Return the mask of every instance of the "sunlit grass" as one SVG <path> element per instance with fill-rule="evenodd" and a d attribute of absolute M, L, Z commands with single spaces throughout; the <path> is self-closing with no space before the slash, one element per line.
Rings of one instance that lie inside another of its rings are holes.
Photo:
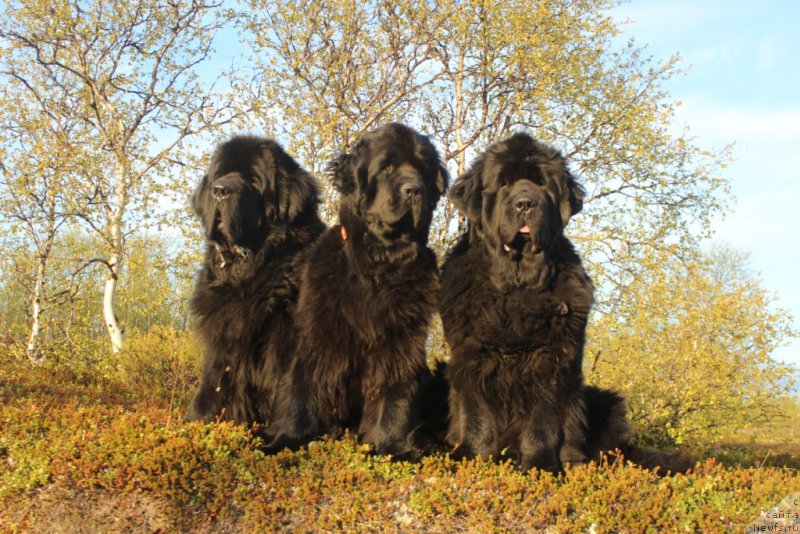
<path fill-rule="evenodd" d="M 320 441 L 296 453 L 263 454 L 247 428 L 228 424 L 181 424 L 184 398 L 153 390 L 154 384 L 129 383 L 116 377 L 90 379 L 86 373 L 74 374 L 63 368 L 31 368 L 21 362 L 4 359 L 0 381 L 0 530 L 53 531 L 75 529 L 78 524 L 89 530 L 161 529 L 167 531 L 198 529 L 264 531 L 285 530 L 318 531 L 519 531 L 552 528 L 562 531 L 664 531 L 668 530 L 719 531 L 742 527 L 789 493 L 800 491 L 800 473 L 781 464 L 799 465 L 788 447 L 772 453 L 746 442 L 729 449 L 726 462 L 749 465 L 739 468 L 706 458 L 688 475 L 663 477 L 612 457 L 603 463 L 574 468 L 560 475 L 536 471 L 524 473 L 510 465 L 481 462 L 455 462 L 446 457 L 431 457 L 413 465 L 374 455 L 353 440 Z"/>

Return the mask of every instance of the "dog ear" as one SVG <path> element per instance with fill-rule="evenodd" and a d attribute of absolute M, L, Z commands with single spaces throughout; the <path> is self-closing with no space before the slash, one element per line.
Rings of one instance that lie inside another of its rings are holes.
<path fill-rule="evenodd" d="M 313 176 L 291 160 L 295 168 L 288 173 L 280 172 L 281 176 L 280 185 L 277 194 L 279 210 L 278 217 L 291 222 L 302 213 L 308 210 L 316 210 L 319 200 L 320 187 L 317 181 Z M 278 167 L 283 170 L 283 166 Z M 291 159 L 287 154 L 287 158 Z"/>
<path fill-rule="evenodd" d="M 562 227 L 566 227 L 571 217 L 582 210 L 585 191 L 576 178 L 567 167 L 566 160 L 558 153 L 557 156 L 540 165 L 539 169 L 544 177 L 546 190 L 551 198 L 558 206 Z"/>
<path fill-rule="evenodd" d="M 307 210 L 316 210 L 318 204 L 320 187 L 316 179 L 304 169 L 276 142 L 269 142 L 264 150 L 263 165 L 264 171 L 270 173 L 268 177 L 269 189 L 272 195 L 272 203 L 267 197 L 268 193 L 265 189 L 265 207 L 268 216 L 290 222 Z"/>
<path fill-rule="evenodd" d="M 583 202 L 585 195 L 585 191 L 574 176 L 565 168 L 564 171 L 564 177 L 562 183 L 564 186 L 560 196 L 561 201 L 559 207 L 563 227 L 566 226 L 570 218 L 581 211 L 583 207 Z"/>
<path fill-rule="evenodd" d="M 252 177 L 254 184 L 261 190 L 264 197 L 264 207 L 266 216 L 270 219 L 277 219 L 291 222 L 299 215 L 307 209 L 316 209 L 319 196 L 319 186 L 315 178 L 299 166 L 297 162 L 283 150 L 279 144 L 269 139 L 263 139 L 257 156 L 252 165 Z"/>
<path fill-rule="evenodd" d="M 438 167 L 438 172 L 436 180 L 436 186 L 438 190 L 440 195 L 444 194 L 446 192 L 449 185 L 449 173 L 446 167 L 443 163 L 439 162 Z"/>
<path fill-rule="evenodd" d="M 251 169 L 252 173 L 251 179 L 253 183 L 261 192 L 264 198 L 264 207 L 267 218 L 272 219 L 277 218 L 279 209 L 277 200 L 278 188 L 278 166 L 276 160 L 276 152 L 281 149 L 274 142 L 268 139 L 261 139 L 255 156 L 252 161 Z M 271 195 L 275 200 L 274 202 L 270 197 Z"/>
<path fill-rule="evenodd" d="M 334 186 L 341 194 L 346 195 L 353 193 L 356 185 L 355 180 L 355 156 L 348 153 L 340 155 L 329 163 L 326 172 L 330 178 Z"/>
<path fill-rule="evenodd" d="M 466 215 L 469 220 L 475 222 L 479 220 L 481 216 L 482 202 L 482 191 L 481 176 L 483 168 L 482 162 L 479 158 L 467 172 L 458 177 L 458 178 L 450 189 L 449 196 L 449 200 L 461 211 Z"/>

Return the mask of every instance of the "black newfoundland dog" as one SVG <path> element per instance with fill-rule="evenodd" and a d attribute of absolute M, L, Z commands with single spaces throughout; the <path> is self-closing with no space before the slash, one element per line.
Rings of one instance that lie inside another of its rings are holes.
<path fill-rule="evenodd" d="M 410 458 L 416 454 L 410 435 L 418 423 L 420 388 L 430 374 L 426 365 L 425 346 L 427 328 L 435 311 L 439 282 L 435 254 L 426 246 L 433 210 L 447 186 L 448 175 L 429 139 L 403 124 L 392 123 L 368 132 L 350 151 L 331 163 L 332 180 L 341 195 L 340 224 L 326 231 L 315 248 L 304 271 L 296 317 L 300 344 L 291 378 L 281 386 L 279 416 L 270 429 L 275 438 L 269 448 L 295 447 L 323 433 L 334 435 L 351 428 L 378 453 Z"/>
<path fill-rule="evenodd" d="M 490 146 L 454 184 L 450 199 L 468 218 L 469 228 L 449 254 L 443 267 L 440 309 L 446 338 L 452 354 L 446 373 L 450 388 L 450 422 L 447 441 L 454 446 L 454 457 L 511 457 L 524 469 L 535 467 L 558 471 L 564 463 L 584 462 L 598 451 L 612 449 L 626 442 L 629 436 L 623 399 L 616 394 L 583 385 L 582 359 L 588 315 L 593 301 L 593 286 L 572 244 L 562 232 L 570 218 L 582 209 L 584 191 L 567 168 L 564 157 L 556 150 L 520 132 Z"/>
<path fill-rule="evenodd" d="M 207 243 L 204 264 L 189 305 L 197 320 L 196 330 L 206 347 L 200 386 L 191 404 L 187 420 L 230 420 L 241 423 L 267 423 L 270 418 L 272 401 L 279 378 L 286 370 L 295 348 L 295 336 L 292 318 L 307 247 L 325 230 L 317 214 L 318 183 L 305 171 L 273 140 L 251 136 L 237 136 L 220 145 L 213 156 L 208 171 L 192 197 L 192 205 L 204 228 Z"/>

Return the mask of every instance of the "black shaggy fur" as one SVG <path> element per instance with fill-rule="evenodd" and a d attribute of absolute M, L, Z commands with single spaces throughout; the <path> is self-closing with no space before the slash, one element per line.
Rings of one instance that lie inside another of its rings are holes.
<path fill-rule="evenodd" d="M 328 230 L 315 248 L 303 276 L 296 319 L 301 341 L 293 374 L 281 389 L 280 418 L 269 429 L 276 435 L 271 447 L 295 446 L 324 433 L 335 434 L 344 429 L 352 429 L 379 453 L 411 458 L 415 452 L 408 436 L 417 425 L 420 386 L 429 376 L 425 356 L 426 331 L 435 309 L 439 285 L 435 254 L 426 246 L 432 213 L 447 184 L 447 173 L 429 139 L 404 125 L 393 123 L 367 133 L 350 151 L 332 162 L 333 183 L 341 194 L 340 224 Z"/>
<path fill-rule="evenodd" d="M 186 419 L 210 421 L 218 418 L 243 423 L 268 423 L 277 382 L 287 367 L 296 344 L 292 317 L 307 248 L 325 229 L 317 215 L 318 183 L 273 141 L 261 137 L 238 136 L 220 145 L 214 154 L 207 172 L 193 196 L 192 205 L 205 230 L 207 245 L 204 264 L 189 306 L 197 321 L 196 329 L 206 348 L 200 385 Z"/>
<path fill-rule="evenodd" d="M 619 432 L 620 444 L 628 438 L 623 400 L 612 393 L 583 387 L 582 361 L 587 321 L 593 298 L 593 286 L 575 250 L 562 232 L 570 217 L 581 210 L 584 191 L 567 168 L 564 158 L 554 149 L 520 133 L 490 146 L 452 187 L 451 200 L 466 215 L 470 227 L 450 253 L 443 267 L 440 312 L 452 356 L 446 372 L 451 388 L 448 442 L 455 446 L 454 456 L 500 456 L 501 451 L 525 468 L 559 469 L 564 463 L 584 461 L 599 448 L 612 448 L 616 443 L 609 434 L 591 435 L 589 416 L 610 418 L 602 427 Z M 600 414 L 592 412 L 594 399 L 600 399 L 605 405 Z"/>

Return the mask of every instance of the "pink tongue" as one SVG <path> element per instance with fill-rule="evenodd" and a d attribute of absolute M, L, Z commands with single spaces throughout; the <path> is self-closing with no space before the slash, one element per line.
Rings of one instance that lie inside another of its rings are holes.
<path fill-rule="evenodd" d="M 526 225 L 523 226 L 518 229 L 519 233 L 528 234 L 530 233 L 530 228 Z"/>

